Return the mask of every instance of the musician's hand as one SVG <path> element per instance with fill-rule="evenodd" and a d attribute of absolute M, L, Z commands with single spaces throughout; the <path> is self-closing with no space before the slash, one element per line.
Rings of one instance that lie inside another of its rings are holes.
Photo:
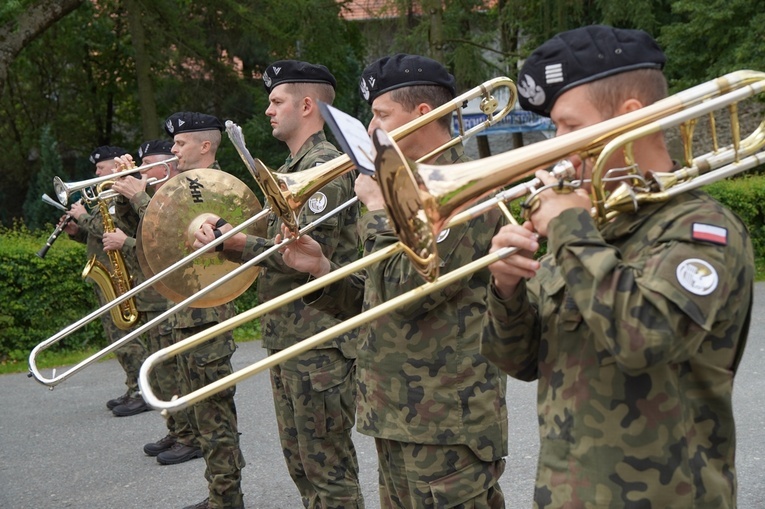
<path fill-rule="evenodd" d="M 385 202 L 378 182 L 370 176 L 360 174 L 355 181 L 355 192 L 359 199 L 370 211 L 385 209 Z"/>
<path fill-rule="evenodd" d="M 127 238 L 127 236 L 121 229 L 117 228 L 114 232 L 105 232 L 102 237 L 103 247 L 103 251 L 116 251 L 122 249 Z"/>
<path fill-rule="evenodd" d="M 322 276 L 330 272 L 331 268 L 329 260 L 323 254 L 320 244 L 308 235 L 302 235 L 292 242 L 280 249 L 284 263 L 288 266 L 298 271 L 308 273 L 317 278 Z M 286 226 L 282 225 L 282 233 L 277 235 L 274 240 L 277 245 L 281 243 L 282 239 L 287 240 L 293 237 L 292 233 Z"/>
<path fill-rule="evenodd" d="M 147 180 L 147 176 L 142 174 L 140 179 L 135 178 L 132 176 L 127 176 L 116 179 L 111 188 L 114 191 L 120 194 L 129 200 L 133 198 L 137 194 L 146 190 Z M 125 158 L 129 156 L 121 156 Z"/>
<path fill-rule="evenodd" d="M 195 233 L 195 240 L 193 244 L 193 249 L 199 249 L 209 244 L 222 235 L 233 229 L 233 226 L 223 219 L 218 216 L 211 214 L 200 226 L 200 227 Z M 237 234 L 225 241 L 222 247 L 227 250 L 242 252 L 246 244 L 247 236 L 241 232 Z"/>
<path fill-rule="evenodd" d="M 83 204 L 79 201 L 75 203 L 70 207 L 69 213 L 75 220 L 79 220 L 83 215 L 87 214 L 87 210 Z"/>
<path fill-rule="evenodd" d="M 75 235 L 79 231 L 79 227 L 75 221 L 70 220 L 63 229 L 64 232 L 70 235 Z M 69 216 L 68 214 L 64 214 L 60 219 L 57 225 L 57 227 L 61 225 Z"/>
<path fill-rule="evenodd" d="M 511 225 L 506 225 L 493 237 L 490 252 L 492 253 L 500 249 L 508 247 L 514 247 L 521 248 L 518 252 L 490 265 L 489 269 L 493 277 L 493 285 L 499 295 L 503 298 L 507 298 L 512 295 L 521 279 L 533 277 L 540 266 L 539 262 L 532 259 L 533 253 L 539 248 L 538 239 L 530 222 L 526 222 L 523 226 Z"/>
<path fill-rule="evenodd" d="M 121 156 L 113 158 L 116 164 L 115 173 L 121 172 L 135 167 L 135 162 L 130 154 L 126 154 Z"/>
<path fill-rule="evenodd" d="M 530 219 L 533 224 L 535 230 L 543 237 L 547 237 L 549 221 L 558 216 L 565 210 L 573 208 L 582 208 L 589 211 L 592 205 L 589 194 L 585 190 L 580 188 L 573 192 L 559 193 L 552 189 L 547 189 L 537 195 L 538 205 L 536 209 L 531 215 Z M 555 185 L 559 181 L 547 171 L 540 170 L 536 172 L 535 176 L 541 180 L 544 185 Z"/>

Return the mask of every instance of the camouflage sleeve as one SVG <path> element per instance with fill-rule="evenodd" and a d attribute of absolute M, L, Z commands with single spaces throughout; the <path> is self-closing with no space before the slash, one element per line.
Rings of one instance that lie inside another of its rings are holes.
<path fill-rule="evenodd" d="M 69 238 L 79 243 L 86 244 L 88 235 L 87 231 L 81 228 L 73 235 L 69 235 Z"/>
<path fill-rule="evenodd" d="M 642 254 L 630 263 L 625 263 L 618 248 L 606 242 L 587 210 L 567 210 L 550 223 L 549 248 L 561 270 L 569 291 L 599 347 L 608 351 L 625 371 L 643 370 L 654 365 L 683 362 L 695 354 L 714 322 L 718 320 L 718 311 L 743 288 L 740 278 L 747 263 L 748 237 L 744 227 L 731 219 L 719 206 L 708 206 L 696 199 L 695 210 L 672 208 L 673 218 L 655 239 L 641 240 L 638 249 Z M 719 225 L 727 230 L 726 245 L 695 241 L 691 236 L 692 224 L 699 220 L 706 223 Z M 698 281 L 699 287 L 687 273 L 702 267 L 717 278 L 714 284 Z"/>
<path fill-rule="evenodd" d="M 367 269 L 367 277 L 373 290 L 382 303 L 423 285 L 425 281 L 414 267 L 405 253 L 400 252 Z M 484 227 L 484 217 L 449 229 L 445 238 L 437 244 L 441 273 L 450 272 L 473 260 L 481 252 L 487 250 L 488 246 L 475 246 L 471 239 L 480 238 L 480 232 L 474 230 Z M 398 242 L 398 238 L 388 225 L 387 214 L 382 211 L 373 211 L 363 214 L 359 222 L 359 231 L 365 254 L 385 248 Z M 422 301 L 415 300 L 412 304 L 398 308 L 398 312 L 409 317 L 415 317 L 426 312 L 451 299 L 470 283 L 468 277 L 428 296 L 428 306 L 423 308 Z M 496 220 L 487 222 L 492 227 L 498 228 L 500 223 Z M 470 230 L 470 239 L 466 237 Z"/>
<path fill-rule="evenodd" d="M 103 223 L 100 212 L 95 211 L 92 213 L 87 213 L 82 215 L 76 220 L 79 227 L 90 235 L 93 235 L 100 239 L 103 234 Z"/>
<path fill-rule="evenodd" d="M 506 373 L 515 378 L 526 381 L 536 380 L 538 376 L 538 369 L 540 334 L 540 324 L 538 311 L 529 298 L 526 282 L 522 281 L 518 286 L 514 295 L 507 299 L 501 299 L 490 284 L 487 294 L 487 312 L 484 316 L 480 350 L 482 354 Z"/>
<path fill-rule="evenodd" d="M 142 218 L 149 204 L 151 197 L 144 191 L 142 191 L 133 196 L 130 201 L 130 205 L 139 217 Z"/>
<path fill-rule="evenodd" d="M 362 312 L 364 295 L 364 278 L 362 274 L 352 274 L 352 275 L 325 287 L 319 291 L 313 293 L 306 296 L 303 300 L 305 304 L 320 310 L 341 320 L 345 320 L 353 317 Z M 338 266 L 333 264 L 331 270 L 336 270 Z"/>

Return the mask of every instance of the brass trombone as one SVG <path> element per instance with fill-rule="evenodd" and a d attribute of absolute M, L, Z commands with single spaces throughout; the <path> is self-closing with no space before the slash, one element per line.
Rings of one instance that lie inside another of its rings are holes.
<path fill-rule="evenodd" d="M 219 237 L 214 241 L 154 275 L 142 283 L 36 346 L 30 354 L 29 361 L 30 376 L 42 384 L 52 388 L 99 359 L 149 330 L 176 312 L 186 308 L 194 301 L 234 278 L 279 250 L 282 246 L 275 246 L 237 268 L 160 315 L 89 357 L 60 375 L 47 378 L 42 375 L 36 365 L 36 358 L 39 353 L 108 311 L 112 307 L 130 298 L 211 249 L 266 216 L 272 211 L 289 227 L 299 234 L 307 233 L 357 200 L 353 198 L 299 231 L 296 231 L 299 213 L 302 207 L 313 194 L 333 179 L 353 169 L 353 164 L 347 155 L 342 155 L 313 169 L 295 174 L 277 174 L 268 169 L 261 161 L 252 158 L 246 148 L 239 127 L 227 121 L 227 132 L 244 163 L 264 192 L 270 206 Z M 500 121 L 513 109 L 517 95 L 514 83 L 509 78 L 499 77 L 472 89 L 426 115 L 420 117 L 392 132 L 391 136 L 400 139 L 422 127 L 456 111 L 459 120 L 460 132 L 448 142 L 424 157 L 431 157 L 455 145 Z M 475 98 L 481 98 L 481 108 L 488 119 L 465 132 L 460 109 L 465 102 Z M 508 102 L 497 112 L 498 104 L 492 93 L 501 88 L 509 89 Z M 83 182 L 64 187 L 65 191 L 87 187 Z"/>
<path fill-rule="evenodd" d="M 119 194 L 111 190 L 111 186 L 105 185 L 106 183 L 125 176 L 143 172 L 151 168 L 158 166 L 164 166 L 166 170 L 165 177 L 160 179 L 152 178 L 147 179 L 147 185 L 155 185 L 164 182 L 169 179 L 170 171 L 169 164 L 179 160 L 174 156 L 165 160 L 128 169 L 114 174 L 97 177 L 90 179 L 69 183 L 65 182 L 58 176 L 54 177 L 53 184 L 56 196 L 62 205 L 67 205 L 70 197 L 74 192 L 81 191 L 86 201 L 91 202 L 101 201 L 119 196 Z M 97 192 L 93 190 L 102 185 L 103 191 Z"/>
<path fill-rule="evenodd" d="M 504 201 L 521 197 L 534 189 L 535 182 L 518 185 L 481 204 L 459 211 L 492 191 L 541 168 L 575 155 L 585 158 L 598 157 L 595 172 L 602 172 L 605 161 L 613 151 L 623 149 L 628 153 L 631 145 L 638 137 L 682 124 L 693 118 L 727 106 L 733 109 L 740 100 L 765 92 L 765 72 L 739 71 L 697 86 L 641 109 L 565 135 L 475 162 L 451 165 L 448 169 L 420 164 L 411 169 L 394 143 L 383 131 L 375 131 L 373 140 L 377 150 L 375 164 L 380 185 L 389 189 L 386 201 L 390 219 L 397 222 L 400 242 L 306 284 L 278 298 L 260 305 L 151 355 L 140 368 L 139 381 L 144 399 L 152 407 L 167 411 L 185 408 L 241 381 L 387 313 L 399 306 L 409 303 L 467 276 L 515 252 L 514 248 L 507 248 L 481 258 L 457 270 L 438 277 L 431 260 L 435 253 L 435 238 L 444 225 L 451 226 L 483 212 L 490 206 L 504 206 Z M 167 402 L 158 400 L 150 388 L 147 377 L 155 365 L 295 299 L 305 296 L 403 250 L 418 257 L 413 263 L 426 279 L 432 279 L 416 289 L 401 295 L 200 389 Z M 687 175 L 707 170 L 704 176 L 677 183 L 678 192 L 683 192 L 740 172 L 765 162 L 765 153 L 759 152 L 765 143 L 764 122 L 744 141 L 735 128 L 732 145 L 691 160 Z M 632 209 L 610 204 L 593 208 L 596 215 L 634 210 L 639 204 L 669 197 L 668 191 L 659 190 L 659 184 L 655 180 L 635 195 Z M 602 177 L 599 173 L 592 182 L 594 204 L 605 194 Z M 564 168 L 561 179 L 570 179 Z M 390 192 L 398 193 L 393 201 Z M 402 191 L 408 194 L 401 200 Z M 437 187 L 439 194 L 431 193 Z"/>

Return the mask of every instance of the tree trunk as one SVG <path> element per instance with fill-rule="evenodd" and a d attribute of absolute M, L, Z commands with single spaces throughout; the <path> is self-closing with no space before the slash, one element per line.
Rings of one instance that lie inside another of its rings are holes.
<path fill-rule="evenodd" d="M 15 19 L 0 27 L 0 93 L 3 90 L 11 63 L 15 58 L 30 42 L 43 33 L 53 24 L 80 6 L 86 0 L 40 0 L 31 6 Z"/>
<path fill-rule="evenodd" d="M 139 6 L 134 0 L 123 0 L 127 11 L 128 24 L 135 56 L 136 74 L 143 140 L 158 139 L 160 134 L 153 85 L 151 77 L 151 63 L 146 48 L 146 39 Z"/>

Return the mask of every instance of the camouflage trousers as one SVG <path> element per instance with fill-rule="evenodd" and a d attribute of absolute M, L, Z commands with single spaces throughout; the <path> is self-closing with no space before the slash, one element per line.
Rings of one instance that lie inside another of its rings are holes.
<path fill-rule="evenodd" d="M 121 347 L 114 352 L 117 359 L 126 374 L 126 378 L 125 383 L 127 387 L 127 392 L 132 395 L 139 391 L 138 382 L 138 375 L 142 364 L 148 356 L 147 350 L 140 338 L 136 338 Z M 114 324 L 110 313 L 104 313 L 100 318 L 109 343 L 112 344 L 127 335 L 130 331 L 121 330 Z M 100 307 L 109 302 L 98 287 L 94 286 L 95 293 Z"/>
<path fill-rule="evenodd" d="M 164 401 L 170 401 L 174 395 L 181 395 L 181 387 L 183 383 L 179 370 L 177 356 L 155 366 L 150 373 L 150 379 L 151 389 L 158 398 Z M 172 325 L 167 319 L 145 333 L 144 338 L 148 354 L 152 354 L 173 344 Z M 185 411 L 169 414 L 165 422 L 170 435 L 181 439 L 182 444 L 198 446 L 196 438 L 193 433 Z M 142 323 L 147 323 L 161 314 L 165 311 L 147 311 L 142 313 Z"/>
<path fill-rule="evenodd" d="M 462 445 L 440 445 L 408 443 L 375 438 L 378 457 L 380 505 L 382 509 L 433 509 L 438 508 L 481 509 L 500 509 L 505 507 L 504 496 L 498 483 L 505 467 L 504 458 L 490 463 L 480 460 L 469 447 Z"/>
<path fill-rule="evenodd" d="M 240 449 L 236 407 L 234 402 L 235 386 L 195 404 L 185 412 L 191 428 L 201 447 L 206 464 L 205 477 L 208 481 L 209 495 L 209 507 L 215 509 L 244 509 L 241 487 L 241 469 L 246 465 Z M 232 373 L 231 356 L 236 348 L 232 334 L 228 332 L 212 339 L 199 346 L 185 352 L 177 357 L 179 370 L 183 384 L 180 393 L 185 394 L 207 385 Z M 204 330 L 212 324 L 207 324 L 203 326 L 179 329 L 173 329 L 173 341 L 177 342 Z"/>
<path fill-rule="evenodd" d="M 306 352 L 271 369 L 271 380 L 279 435 L 288 470 L 302 497 L 304 506 L 309 509 L 341 509 L 364 508 L 363 496 L 359 484 L 357 455 L 350 435 L 355 421 L 355 361 L 344 357 L 339 349 L 317 349 Z M 279 350 L 269 350 L 270 355 Z"/>

